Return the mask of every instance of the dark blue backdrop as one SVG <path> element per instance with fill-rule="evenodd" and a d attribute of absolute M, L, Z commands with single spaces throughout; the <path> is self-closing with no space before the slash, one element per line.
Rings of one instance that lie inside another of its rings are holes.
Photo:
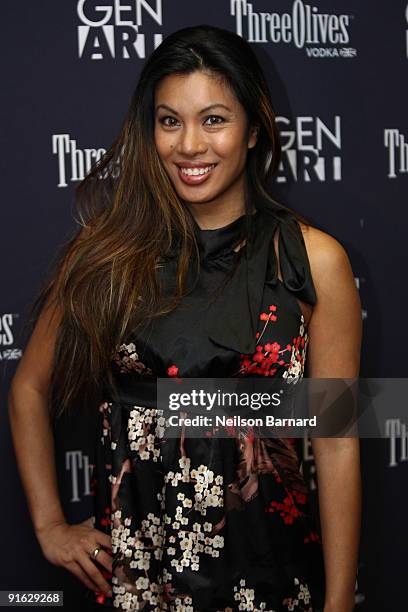
<path fill-rule="evenodd" d="M 145 59 L 166 34 L 188 25 L 208 23 L 231 29 L 250 41 L 267 74 L 281 131 L 284 159 L 275 181 L 276 197 L 305 215 L 317 226 L 333 235 L 344 245 L 350 257 L 363 306 L 364 334 L 361 377 L 405 377 L 407 368 L 406 291 L 407 250 L 406 245 L 407 212 L 408 138 L 406 79 L 408 67 L 408 5 L 402 0 L 378 3 L 317 0 L 313 4 L 296 0 L 212 0 L 202 3 L 185 0 L 102 0 L 23 2 L 2 2 L 3 90 L 1 143 L 2 185 L 1 245 L 0 360 L 8 366 L 2 382 L 0 422 L 4 496 L 2 505 L 3 545 L 0 589 L 64 588 L 67 610 L 75 601 L 80 589 L 76 579 L 45 562 L 34 537 L 13 454 L 6 409 L 8 384 L 24 348 L 19 333 L 29 304 L 57 250 L 73 228 L 71 205 L 74 187 L 116 135 Z M 357 609 L 372 611 L 406 610 L 407 537 L 406 520 L 408 467 L 402 439 L 397 441 L 397 461 L 391 462 L 388 440 L 363 440 L 364 510 L 359 576 L 356 592 Z M 76 418 L 59 423 L 56 440 L 61 492 L 68 516 L 75 522 L 90 515 L 91 501 L 93 412 L 86 416 L 79 402 Z M 311 487 L 315 487 L 313 458 L 305 448 L 305 463 Z"/>

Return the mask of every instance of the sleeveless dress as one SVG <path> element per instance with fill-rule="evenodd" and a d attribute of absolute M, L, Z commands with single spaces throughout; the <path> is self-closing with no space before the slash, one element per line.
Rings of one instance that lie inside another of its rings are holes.
<path fill-rule="evenodd" d="M 200 250 L 200 274 L 189 277 L 197 283 L 175 311 L 158 318 L 143 332 L 128 337 L 115 353 L 112 365 L 120 394 L 107 391 L 99 408 L 94 477 L 95 527 L 112 536 L 113 574 L 101 570 L 112 585 L 113 597 L 87 592 L 93 602 L 120 610 L 218 612 L 245 610 L 269 612 L 323 610 L 324 601 L 324 570 L 321 540 L 301 468 L 301 439 L 289 438 L 253 438 L 242 428 L 234 438 L 162 439 L 159 413 L 142 382 L 160 377 L 194 377 L 271 376 L 289 380 L 303 376 L 309 337 L 298 299 L 314 305 L 317 299 L 301 230 L 290 211 L 271 211 L 257 204 L 255 214 L 243 215 L 220 229 L 202 229 L 193 221 Z M 172 285 L 176 268 L 176 257 L 170 258 L 161 267 L 162 278 Z M 279 261 L 282 281 L 279 277 L 273 236 L 279 227 Z M 215 300 L 210 297 L 229 272 L 230 276 Z M 244 228 L 248 231 L 245 245 L 236 250 Z"/>

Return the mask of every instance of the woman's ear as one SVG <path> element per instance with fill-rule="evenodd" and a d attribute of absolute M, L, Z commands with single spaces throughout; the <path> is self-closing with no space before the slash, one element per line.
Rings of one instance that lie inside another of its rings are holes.
<path fill-rule="evenodd" d="M 248 146 L 249 149 L 255 147 L 255 146 L 257 142 L 259 131 L 259 125 L 252 125 L 249 131 Z"/>

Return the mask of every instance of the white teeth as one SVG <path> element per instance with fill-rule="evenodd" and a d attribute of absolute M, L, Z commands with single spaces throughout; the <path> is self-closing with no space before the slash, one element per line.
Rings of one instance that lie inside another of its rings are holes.
<path fill-rule="evenodd" d="M 193 168 L 195 169 L 189 168 L 181 168 L 182 173 L 183 173 L 190 176 L 194 176 L 206 174 L 215 167 L 215 164 L 212 165 L 205 168 Z"/>

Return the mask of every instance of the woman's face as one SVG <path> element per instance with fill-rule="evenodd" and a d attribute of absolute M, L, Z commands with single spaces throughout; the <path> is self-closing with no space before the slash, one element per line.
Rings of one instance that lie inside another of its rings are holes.
<path fill-rule="evenodd" d="M 242 190 L 244 185 L 247 150 L 256 145 L 256 135 L 253 129 L 249 129 L 245 110 L 227 85 L 201 71 L 197 71 L 188 75 L 170 75 L 161 80 L 156 88 L 155 97 L 155 142 L 158 154 L 180 198 L 185 201 L 194 204 L 224 200 Z"/>

